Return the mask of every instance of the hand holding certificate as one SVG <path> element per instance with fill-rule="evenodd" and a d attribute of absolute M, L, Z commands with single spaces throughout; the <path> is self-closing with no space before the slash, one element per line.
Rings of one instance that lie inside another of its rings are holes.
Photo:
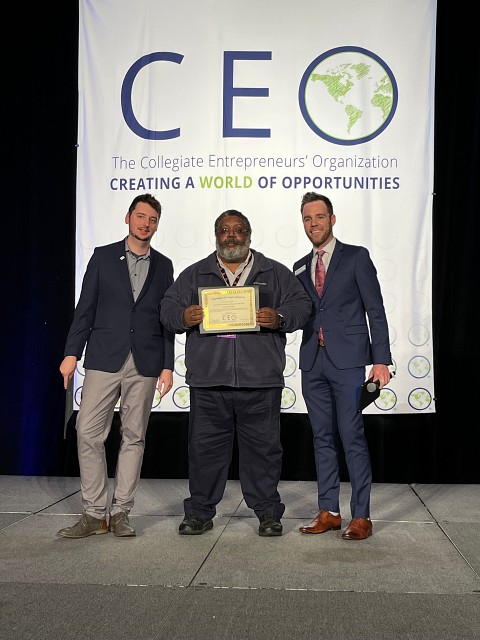
<path fill-rule="evenodd" d="M 225 332 L 232 333 L 247 331 L 259 331 L 260 328 L 256 320 L 256 312 L 258 308 L 258 286 L 245 286 L 241 287 L 198 287 L 200 305 L 204 308 L 204 316 L 203 321 L 200 325 L 200 333 L 221 333 Z"/>

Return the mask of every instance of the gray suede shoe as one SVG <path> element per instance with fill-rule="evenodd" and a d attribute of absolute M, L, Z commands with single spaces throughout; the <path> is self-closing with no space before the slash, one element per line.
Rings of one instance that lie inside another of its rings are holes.
<path fill-rule="evenodd" d="M 105 519 L 99 519 L 84 513 L 79 521 L 73 526 L 61 529 L 57 533 L 58 536 L 68 538 L 83 538 L 92 535 L 108 534 L 107 524 Z"/>
<path fill-rule="evenodd" d="M 129 519 L 127 513 L 123 512 L 119 512 L 110 517 L 109 526 L 109 530 L 112 531 L 115 536 L 120 537 L 132 537 L 136 535 L 135 529 L 129 524 Z"/>

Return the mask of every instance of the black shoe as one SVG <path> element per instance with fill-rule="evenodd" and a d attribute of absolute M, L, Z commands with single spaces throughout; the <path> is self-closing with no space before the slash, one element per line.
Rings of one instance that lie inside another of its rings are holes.
<path fill-rule="evenodd" d="M 213 528 L 213 523 L 212 519 L 203 520 L 195 516 L 190 516 L 186 515 L 183 520 L 179 527 L 179 534 L 184 535 L 200 535 L 209 530 Z"/>
<path fill-rule="evenodd" d="M 277 536 L 281 536 L 283 531 L 283 527 L 281 523 L 280 519 L 272 516 L 260 516 L 259 532 L 259 536 L 266 537 Z"/>

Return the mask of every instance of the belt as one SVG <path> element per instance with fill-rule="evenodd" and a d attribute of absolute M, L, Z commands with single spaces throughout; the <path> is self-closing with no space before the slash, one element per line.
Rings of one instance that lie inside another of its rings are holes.
<path fill-rule="evenodd" d="M 319 346 L 321 347 L 325 347 L 325 343 L 323 338 L 319 338 L 318 341 Z"/>

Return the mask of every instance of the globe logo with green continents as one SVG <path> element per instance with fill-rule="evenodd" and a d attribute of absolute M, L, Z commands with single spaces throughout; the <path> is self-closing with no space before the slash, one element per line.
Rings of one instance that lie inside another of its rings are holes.
<path fill-rule="evenodd" d="M 421 388 L 416 388 L 411 391 L 408 397 L 408 402 L 411 407 L 417 410 L 425 410 L 430 406 L 432 401 L 432 397 L 430 393 L 427 389 Z"/>
<path fill-rule="evenodd" d="M 363 48 L 351 46 L 332 49 L 319 56 L 308 66 L 301 80 L 299 91 L 299 101 L 302 114 L 309 127 L 321 138 L 338 145 L 354 145 L 368 142 L 382 133 L 393 119 L 398 101 L 398 89 L 394 75 L 386 63 L 379 56 Z"/>
<path fill-rule="evenodd" d="M 430 372 L 431 368 L 429 360 L 423 356 L 418 356 L 418 355 L 410 359 L 408 366 L 408 370 L 411 375 L 416 378 L 422 378 L 427 376 Z"/>
<path fill-rule="evenodd" d="M 296 399 L 296 395 L 294 391 L 290 387 L 285 387 L 282 391 L 281 405 L 281 409 L 284 410 L 291 408 L 295 403 Z"/>
<path fill-rule="evenodd" d="M 190 406 L 190 391 L 188 386 L 181 386 L 174 390 L 173 395 L 173 401 L 176 406 L 181 409 L 188 409 Z"/>

